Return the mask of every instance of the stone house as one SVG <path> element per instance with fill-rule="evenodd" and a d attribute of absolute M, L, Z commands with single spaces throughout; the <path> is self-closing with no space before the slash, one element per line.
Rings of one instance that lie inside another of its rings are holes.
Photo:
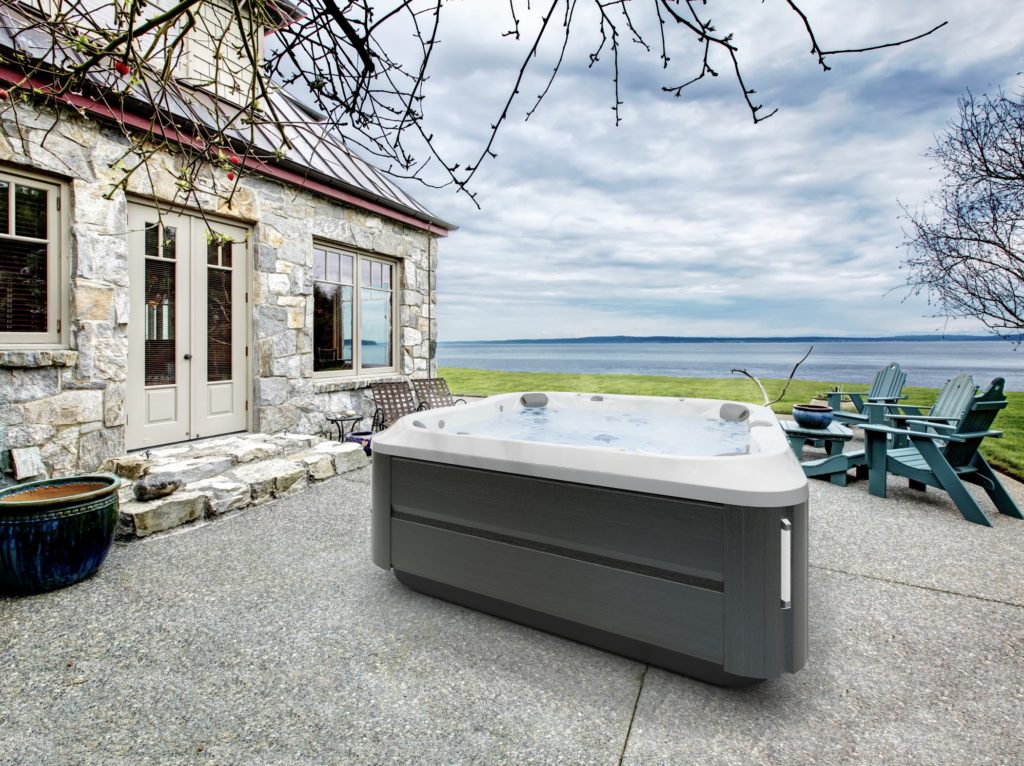
<path fill-rule="evenodd" d="M 373 406 L 364 395 L 369 382 L 435 374 L 437 242 L 455 227 L 438 219 L 333 136 L 316 115 L 282 90 L 273 91 L 274 107 L 291 126 L 291 146 L 283 149 L 270 131 L 251 131 L 236 173 L 213 161 L 189 168 L 192 194 L 182 203 L 183 159 L 168 140 L 145 160 L 148 171 L 126 175 L 121 165 L 130 146 L 126 132 L 149 125 L 128 93 L 122 113 L 70 92 L 65 105 L 12 97 L 20 89 L 45 86 L 26 79 L 16 54 L 30 47 L 17 34 L 34 10 L 12 2 L 0 6 L 0 244 L 0 472 L 24 478 L 44 470 L 54 476 L 95 469 L 106 459 L 133 450 L 234 432 L 325 433 L 325 414 L 352 409 L 370 418 Z M 213 111 L 232 107 L 219 82 L 217 88 L 190 88 Z M 185 71 L 178 85 L 189 88 Z"/>

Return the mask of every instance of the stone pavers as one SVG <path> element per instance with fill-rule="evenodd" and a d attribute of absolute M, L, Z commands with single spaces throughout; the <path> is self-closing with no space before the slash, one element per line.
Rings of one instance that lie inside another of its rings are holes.
<path fill-rule="evenodd" d="M 367 465 L 368 460 L 359 444 L 324 441 L 321 437 L 299 434 L 242 434 L 153 449 L 107 461 L 101 468 L 124 478 L 121 494 L 121 513 L 118 535 L 121 539 L 139 538 L 300 492 L 312 482 L 323 481 Z M 143 476 L 182 480 L 182 488 L 164 497 L 142 501 L 135 498 L 134 483 Z"/>

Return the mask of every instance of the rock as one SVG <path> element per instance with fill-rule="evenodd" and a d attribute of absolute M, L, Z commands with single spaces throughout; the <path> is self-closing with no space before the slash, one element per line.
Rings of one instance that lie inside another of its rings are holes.
<path fill-rule="evenodd" d="M 112 287 L 83 279 L 75 281 L 73 296 L 77 320 L 92 320 L 105 321 L 110 320 L 113 303 L 114 291 Z"/>
<path fill-rule="evenodd" d="M 272 449 L 268 451 L 258 449 L 263 445 L 258 441 L 251 440 L 248 436 L 233 435 L 231 436 L 199 441 L 190 445 L 187 453 L 178 457 L 179 460 L 198 458 L 219 458 L 228 457 L 234 462 L 241 462 L 273 456 L 278 450 Z M 253 449 L 257 450 L 256 454 L 252 454 Z"/>
<path fill-rule="evenodd" d="M 159 460 L 178 457 L 186 455 L 190 452 L 190 447 L 177 445 L 151 449 L 146 452 L 146 458 L 153 460 Z"/>
<path fill-rule="evenodd" d="M 299 421 L 300 411 L 292 405 L 283 405 L 281 406 L 259 406 L 259 421 L 261 430 L 265 433 L 276 433 L 287 429 L 296 427 Z"/>
<path fill-rule="evenodd" d="M 69 390 L 50 397 L 21 404 L 26 422 L 39 424 L 60 425 L 70 425 L 103 420 L 103 392 L 99 390 Z"/>
<path fill-rule="evenodd" d="M 133 489 L 135 499 L 141 501 L 148 501 L 167 496 L 184 486 L 184 481 L 179 477 L 167 474 L 159 475 L 148 474 L 142 477 L 135 482 Z"/>
<path fill-rule="evenodd" d="M 105 426 L 110 427 L 125 425 L 125 401 L 126 387 L 124 383 L 110 383 L 105 390 L 103 397 L 103 421 Z"/>
<path fill-rule="evenodd" d="M 250 486 L 252 501 L 258 503 L 286 494 L 298 491 L 306 487 L 306 466 L 288 460 L 280 459 L 273 459 L 238 466 L 226 477 Z"/>
<path fill-rule="evenodd" d="M 220 477 L 200 481 L 188 486 L 188 491 L 194 491 L 206 496 L 208 500 L 208 511 L 210 515 L 219 515 L 231 510 L 244 507 L 251 503 L 251 491 L 248 485 Z"/>
<path fill-rule="evenodd" d="M 292 459 L 303 464 L 306 468 L 308 478 L 312 480 L 323 480 L 334 476 L 336 472 L 334 460 L 331 455 L 321 452 L 307 452 L 294 455 Z"/>
<path fill-rule="evenodd" d="M 271 293 L 276 295 L 285 296 L 289 295 L 291 290 L 291 282 L 288 274 L 282 274 L 272 273 L 267 276 L 268 284 L 268 288 Z"/>
<path fill-rule="evenodd" d="M 369 464 L 369 459 L 359 444 L 348 442 L 341 443 L 330 441 L 324 441 L 313 448 L 313 452 L 321 452 L 331 456 L 335 464 L 336 473 L 340 475 L 349 471 L 364 467 Z"/>
<path fill-rule="evenodd" d="M 52 396 L 58 393 L 60 389 L 59 373 L 57 368 L 52 366 L 38 369 L 0 369 L 0 390 L 4 391 L 4 396 L 9 402 L 16 403 L 28 402 Z"/>
<path fill-rule="evenodd" d="M 29 480 L 35 478 L 45 478 L 47 474 L 47 469 L 41 458 L 40 451 L 37 447 L 29 447 L 25 448 L 14 448 L 10 450 L 13 463 L 15 478 L 19 480 Z"/>
<path fill-rule="evenodd" d="M 285 403 L 291 391 L 291 385 L 287 378 L 277 377 L 272 378 L 265 378 L 259 379 L 257 384 L 258 388 L 257 401 L 259 405 L 281 405 Z"/>
<path fill-rule="evenodd" d="M 403 330 L 403 338 L 402 343 L 406 346 L 414 346 L 420 344 L 422 341 L 422 335 L 419 330 L 409 327 L 405 327 Z"/>
<path fill-rule="evenodd" d="M 52 475 L 57 476 L 71 475 L 77 471 L 77 465 L 80 430 L 76 425 L 58 430 L 55 435 L 39 446 L 43 460 L 50 468 Z"/>
<path fill-rule="evenodd" d="M 304 450 L 313 446 L 321 441 L 321 437 L 310 434 L 276 434 L 271 437 L 273 443 L 280 445 L 284 450 L 286 454 L 300 450 Z"/>
<path fill-rule="evenodd" d="M 125 453 L 124 427 L 108 428 L 103 428 L 96 424 L 96 428 L 91 430 L 86 426 L 82 426 L 78 452 L 78 469 L 86 471 L 94 470 L 107 459 Z"/>
<path fill-rule="evenodd" d="M 234 464 L 230 457 L 204 457 L 188 458 L 150 467 L 146 475 L 180 478 L 184 484 L 188 484 L 218 475 L 228 470 Z"/>
<path fill-rule="evenodd" d="M 10 426 L 7 432 L 7 443 L 9 447 L 16 448 L 39 446 L 53 437 L 56 432 L 52 426 L 29 424 Z"/>
<path fill-rule="evenodd" d="M 134 502 L 133 482 L 123 480 L 118 490 L 119 505 L 122 506 L 129 502 Z"/>
<path fill-rule="evenodd" d="M 257 440 L 240 440 L 238 444 L 228 449 L 227 454 L 237 463 L 246 463 L 268 459 L 279 455 L 283 452 L 280 446 Z"/>
<path fill-rule="evenodd" d="M 170 496 L 145 502 L 126 502 L 120 507 L 119 536 L 140 537 L 167 530 L 203 518 L 206 512 L 207 497 L 201 493 L 189 491 L 181 491 Z"/>
<path fill-rule="evenodd" d="M 112 473 L 123 478 L 128 479 L 133 481 L 140 478 L 143 474 L 147 464 L 141 457 L 125 455 L 108 459 L 102 463 L 99 470 Z"/>

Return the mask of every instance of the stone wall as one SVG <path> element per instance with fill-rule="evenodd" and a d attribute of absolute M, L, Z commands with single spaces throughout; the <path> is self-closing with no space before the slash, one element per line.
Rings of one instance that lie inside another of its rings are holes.
<path fill-rule="evenodd" d="M 323 412 L 352 409 L 369 416 L 373 414 L 363 396 L 365 379 L 313 377 L 313 313 L 312 244 L 314 239 L 350 246 L 366 252 L 393 257 L 401 261 L 399 295 L 398 371 L 390 377 L 433 374 L 431 339 L 436 337 L 434 302 L 437 247 L 433 236 L 363 211 L 343 207 L 331 202 L 264 182 L 253 184 L 252 194 L 237 195 L 235 205 L 256 221 L 256 264 L 253 314 L 256 366 L 255 405 L 259 430 L 269 433 L 285 430 L 314 433 L 323 428 Z"/>
<path fill-rule="evenodd" d="M 130 313 L 126 231 L 129 194 L 140 201 L 181 201 L 176 174 L 181 162 L 172 154 L 159 154 L 149 160 L 153 173 L 136 172 L 121 188 L 127 143 L 115 129 L 78 117 L 19 104 L 17 125 L 7 111 L 0 134 L 0 163 L 15 171 L 19 166 L 65 180 L 70 190 L 69 299 L 63 314 L 68 332 L 67 350 L 0 349 L 0 472 L 11 472 L 11 448 L 22 450 L 13 457 L 40 456 L 49 474 L 60 475 L 89 470 L 125 451 L 125 393 Z M 208 213 L 222 215 L 251 225 L 250 301 L 251 315 L 251 429 L 271 433 L 284 430 L 316 434 L 325 430 L 325 412 L 352 409 L 371 415 L 363 394 L 369 378 L 313 378 L 313 321 L 312 246 L 314 238 L 400 260 L 398 371 L 389 377 L 427 376 L 434 373 L 436 238 L 424 231 L 254 175 L 243 175 L 230 202 L 226 196 L 231 183 L 221 169 L 211 167 L 198 174 L 198 204 Z"/>

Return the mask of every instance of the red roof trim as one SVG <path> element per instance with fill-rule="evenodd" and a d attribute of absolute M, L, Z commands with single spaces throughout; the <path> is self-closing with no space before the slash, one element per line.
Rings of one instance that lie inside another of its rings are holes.
<path fill-rule="evenodd" d="M 329 185 L 277 166 L 268 164 L 257 158 L 246 157 L 243 161 L 243 167 L 281 182 L 314 192 L 349 205 L 445 238 L 449 234 L 446 228 L 362 198 Z M 165 128 L 139 115 L 78 94 L 50 94 L 74 107 L 97 117 L 114 121 L 142 131 L 151 132 L 173 142 L 201 151 L 207 148 L 202 142 L 173 128 Z M 46 92 L 51 90 L 51 85 L 32 78 L 27 78 L 15 69 L 0 64 L 0 78 L 18 87 L 28 87 Z"/>

